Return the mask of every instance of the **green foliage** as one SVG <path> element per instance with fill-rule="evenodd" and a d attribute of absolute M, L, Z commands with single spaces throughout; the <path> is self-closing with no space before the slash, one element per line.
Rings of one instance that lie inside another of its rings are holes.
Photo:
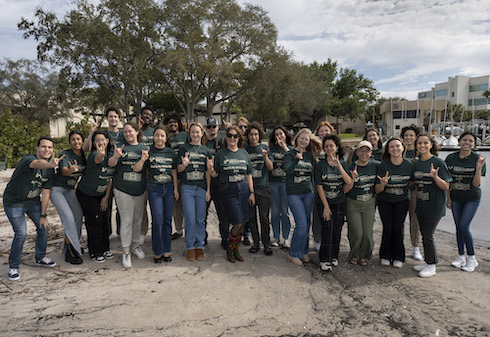
<path fill-rule="evenodd" d="M 15 167 L 20 159 L 25 155 L 29 153 L 36 153 L 37 141 L 40 136 L 48 134 L 42 125 L 39 122 L 35 121 L 28 122 L 21 119 L 17 116 L 6 110 L 0 112 L 0 157 L 7 157 L 9 167 Z"/>
<path fill-rule="evenodd" d="M 73 122 L 71 121 L 67 122 L 67 134 L 71 131 L 76 130 L 81 131 L 85 138 L 89 135 L 91 128 L 91 124 L 90 122 L 91 118 L 90 114 L 85 114 L 83 119 L 79 122 Z M 101 123 L 103 121 L 101 120 L 97 122 Z"/>

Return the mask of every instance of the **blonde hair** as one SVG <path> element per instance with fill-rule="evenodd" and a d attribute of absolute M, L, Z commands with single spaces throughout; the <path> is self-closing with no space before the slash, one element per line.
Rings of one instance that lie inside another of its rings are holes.
<path fill-rule="evenodd" d="M 310 139 L 310 142 L 306 149 L 306 150 L 311 152 L 314 156 L 316 161 L 318 162 L 318 156 L 322 150 L 322 143 L 320 139 L 320 138 L 313 134 L 311 130 L 307 128 L 304 128 L 299 130 L 295 137 L 293 141 L 294 147 L 297 147 L 297 140 L 300 135 L 304 133 L 308 135 Z"/>

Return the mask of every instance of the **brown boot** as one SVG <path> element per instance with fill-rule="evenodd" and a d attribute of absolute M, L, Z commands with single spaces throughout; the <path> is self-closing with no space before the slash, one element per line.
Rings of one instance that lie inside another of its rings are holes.
<path fill-rule="evenodd" d="M 234 247 L 234 239 L 231 238 L 231 235 L 230 238 L 228 240 L 226 249 L 227 253 L 227 260 L 231 262 L 231 263 L 235 263 L 236 262 L 235 258 Z"/>
<path fill-rule="evenodd" d="M 201 248 L 197 248 L 196 250 L 195 248 L 195 257 L 197 261 L 201 261 L 204 260 L 205 256 L 204 251 L 205 250 Z"/>
<path fill-rule="evenodd" d="M 187 250 L 187 260 L 190 261 L 195 261 L 196 259 L 196 250 L 194 249 L 191 249 Z"/>

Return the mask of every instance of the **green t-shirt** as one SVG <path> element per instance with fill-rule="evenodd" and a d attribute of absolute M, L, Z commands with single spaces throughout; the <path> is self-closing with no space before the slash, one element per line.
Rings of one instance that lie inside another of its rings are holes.
<path fill-rule="evenodd" d="M 269 181 L 274 182 L 286 182 L 286 173 L 283 167 L 283 161 L 284 155 L 289 151 L 285 151 L 283 148 L 276 144 L 272 144 L 270 148 L 270 154 L 269 158 L 273 161 L 273 168 L 271 172 L 270 171 Z M 293 149 L 293 146 L 288 145 L 289 150 Z"/>
<path fill-rule="evenodd" d="M 187 143 L 181 146 L 179 153 L 176 159 L 176 167 L 182 163 L 182 157 L 187 153 L 189 154 L 190 160 L 189 164 L 182 173 L 182 184 L 191 185 L 196 185 L 206 190 L 207 190 L 205 175 L 207 168 L 206 158 L 211 158 L 211 153 L 208 147 L 204 145 L 194 145 Z"/>
<path fill-rule="evenodd" d="M 346 196 L 344 192 L 343 187 L 345 183 L 339 168 L 334 166 L 329 165 L 326 159 L 321 159 L 315 166 L 314 171 L 315 185 L 321 185 L 323 188 L 325 196 L 329 204 L 340 204 L 346 200 Z M 344 170 L 348 173 L 348 168 L 346 163 L 342 160 L 340 162 Z"/>
<path fill-rule="evenodd" d="M 133 165 L 141 159 L 142 151 L 147 149 L 147 147 L 141 144 L 131 145 L 126 143 L 123 149 L 123 155 L 119 159 L 114 176 L 113 184 L 116 189 L 133 196 L 138 196 L 144 193 L 146 189 L 146 184 L 147 176 L 141 172 L 133 172 Z"/>
<path fill-rule="evenodd" d="M 247 143 L 244 148 L 249 153 L 252 164 L 253 170 L 252 176 L 253 178 L 255 188 L 268 188 L 269 182 L 269 172 L 266 167 L 265 162 L 264 156 L 262 154 L 262 149 L 268 151 L 268 146 L 264 144 L 260 144 L 256 146 L 252 147 Z M 269 160 L 273 161 L 273 159 L 268 152 Z"/>
<path fill-rule="evenodd" d="M 377 164 L 381 163 L 382 161 L 383 153 L 383 149 L 377 149 L 372 151 L 372 155 L 370 159 L 370 161 L 372 161 Z M 358 157 L 356 151 L 358 150 L 356 150 L 353 155 L 352 162 L 354 162 L 358 160 Z"/>
<path fill-rule="evenodd" d="M 147 149 L 151 147 L 153 144 L 153 138 L 154 128 L 152 127 L 147 127 L 146 129 L 142 130 L 141 129 L 142 134 L 141 137 L 141 141 L 140 143 L 145 146 L 146 146 Z"/>
<path fill-rule="evenodd" d="M 252 166 L 249 154 L 245 150 L 240 148 L 236 151 L 232 151 L 227 148 L 225 148 L 218 151 L 215 158 L 215 165 L 214 163 L 215 171 L 219 174 L 218 178 L 220 183 L 239 182 L 243 180 L 247 174 L 252 174 Z"/>
<path fill-rule="evenodd" d="M 374 186 L 376 179 L 377 168 L 378 164 L 372 160 L 369 160 L 366 166 L 361 166 L 357 165 L 358 176 L 355 180 L 352 189 L 347 193 L 347 197 L 352 200 L 365 201 L 370 200 L 374 195 Z M 346 171 L 349 173 L 355 169 L 357 163 L 353 162 L 349 167 L 349 171 Z"/>
<path fill-rule="evenodd" d="M 72 149 L 67 149 L 60 154 L 65 156 L 59 164 L 58 172 L 56 174 L 54 179 L 53 186 L 61 187 L 69 189 L 73 189 L 76 185 L 83 173 L 84 172 L 86 163 L 84 158 L 75 154 Z M 73 173 L 68 176 L 64 176 L 61 170 L 63 167 L 68 168 L 70 163 L 73 165 L 76 160 L 78 167 L 78 171 Z"/>
<path fill-rule="evenodd" d="M 149 157 L 145 164 L 144 170 L 148 172 L 148 183 L 155 184 L 164 184 L 173 183 L 172 170 L 176 168 L 175 161 L 175 153 L 173 149 L 166 147 L 159 149 L 153 146 L 149 150 Z"/>
<path fill-rule="evenodd" d="M 452 178 L 444 161 L 436 156 L 432 156 L 431 158 L 425 161 L 419 159 L 414 162 L 414 180 L 417 190 L 417 197 L 416 214 L 422 216 L 429 218 L 440 218 L 445 215 L 446 205 L 446 192 L 440 189 L 436 184 L 430 175 L 431 163 L 435 169 L 440 168 L 438 174 L 440 178 L 447 182 L 451 182 Z"/>
<path fill-rule="evenodd" d="M 472 183 L 476 168 L 476 164 L 480 155 L 474 152 L 473 152 L 467 157 L 461 158 L 458 151 L 447 156 L 445 161 L 453 180 L 450 185 L 450 194 L 451 200 L 458 201 L 473 201 L 481 199 L 481 190 L 480 186 L 476 187 Z M 481 172 L 482 177 L 486 174 L 486 164 L 483 165 Z"/>
<path fill-rule="evenodd" d="M 415 158 L 415 154 L 416 150 L 407 150 L 405 153 L 404 159 L 405 158 L 409 160 L 413 160 Z"/>
<path fill-rule="evenodd" d="M 286 173 L 286 193 L 289 195 L 298 195 L 313 192 L 313 187 L 312 183 L 314 166 L 316 162 L 314 155 L 309 151 L 303 152 L 303 159 L 299 160 L 296 156 L 298 152 L 295 148 L 284 155 L 283 166 Z"/>
<path fill-rule="evenodd" d="M 206 145 L 210 150 L 212 156 L 216 155 L 217 151 L 221 149 L 226 147 L 225 139 L 221 137 L 218 136 L 213 139 L 209 140 L 207 140 Z"/>
<path fill-rule="evenodd" d="M 377 195 L 378 200 L 388 203 L 397 203 L 409 199 L 410 196 L 408 182 L 412 179 L 413 171 L 413 164 L 409 159 L 404 159 L 400 165 L 394 165 L 389 158 L 378 165 L 377 171 L 377 175 L 383 178 L 388 170 L 389 180 L 383 191 Z M 381 184 L 380 180 L 376 178 L 376 184 Z"/>
<path fill-rule="evenodd" d="M 115 146 L 119 148 L 120 147 L 125 143 L 124 132 L 121 130 L 119 130 L 115 132 L 111 132 L 107 130 L 107 132 L 112 144 L 112 148 L 110 149 L 112 152 L 114 144 Z"/>
<path fill-rule="evenodd" d="M 97 154 L 97 151 L 92 151 L 89 155 L 87 159 L 86 168 L 83 175 L 78 187 L 81 191 L 87 195 L 96 197 L 103 196 L 106 192 L 109 182 L 112 178 L 115 171 L 115 168 L 108 166 L 108 161 L 109 157 L 107 155 L 100 164 L 95 164 L 95 158 Z"/>
<path fill-rule="evenodd" d="M 30 168 L 29 165 L 38 158 L 33 154 L 28 154 L 21 158 L 10 180 L 5 189 L 3 196 L 3 202 L 5 207 L 30 207 L 40 204 L 40 195 L 43 189 L 50 189 L 54 178 L 54 169 L 45 169 L 45 170 Z"/>
<path fill-rule="evenodd" d="M 171 138 L 170 139 L 171 148 L 174 150 L 176 157 L 178 154 L 181 146 L 187 143 L 188 143 L 188 136 L 187 132 L 183 131 L 181 131 L 175 135 Z"/>

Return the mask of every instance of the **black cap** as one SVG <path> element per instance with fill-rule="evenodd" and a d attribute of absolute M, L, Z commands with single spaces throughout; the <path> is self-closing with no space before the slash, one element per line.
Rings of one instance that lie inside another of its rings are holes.
<path fill-rule="evenodd" d="M 217 119 L 214 117 L 208 117 L 206 121 L 206 126 L 217 126 L 218 124 Z"/>

